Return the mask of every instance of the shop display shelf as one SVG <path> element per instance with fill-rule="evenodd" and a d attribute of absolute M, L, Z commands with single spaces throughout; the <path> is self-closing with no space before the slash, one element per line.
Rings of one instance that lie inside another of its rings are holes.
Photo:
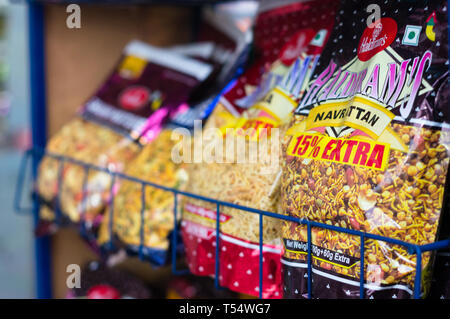
<path fill-rule="evenodd" d="M 361 264 L 364 264 L 364 256 L 365 242 L 369 239 L 376 240 L 405 247 L 409 253 L 417 256 L 414 290 L 413 297 L 417 299 L 421 297 L 422 261 L 421 263 L 422 253 L 450 247 L 450 239 L 443 240 L 425 245 L 419 245 L 406 242 L 397 239 L 359 231 L 293 217 L 289 216 L 230 203 L 157 184 L 118 172 L 111 171 L 107 168 L 94 165 L 69 157 L 49 152 L 40 148 L 32 148 L 24 153 L 20 166 L 20 173 L 18 179 L 14 203 L 16 211 L 22 213 L 29 213 L 36 211 L 31 208 L 23 207 L 21 202 L 25 183 L 28 164 L 30 160 L 38 161 L 45 156 L 52 158 L 58 161 L 59 168 L 58 173 L 58 188 L 63 184 L 62 175 L 64 163 L 69 163 L 82 167 L 84 171 L 82 197 L 86 195 L 87 178 L 89 171 L 97 171 L 109 174 L 113 185 L 116 178 L 128 180 L 142 185 L 141 207 L 144 207 L 145 197 L 144 193 L 145 187 L 154 187 L 173 194 L 174 202 L 174 222 L 171 243 L 171 255 L 172 273 L 179 274 L 184 272 L 177 269 L 177 243 L 179 239 L 177 235 L 179 228 L 177 215 L 178 211 L 178 195 L 193 198 L 214 204 L 216 208 L 216 234 L 220 233 L 220 213 L 221 207 L 227 207 L 237 209 L 245 213 L 255 214 L 259 215 L 259 297 L 262 298 L 263 240 L 263 216 L 279 219 L 300 224 L 307 226 L 307 251 L 308 297 L 312 299 L 312 256 L 311 231 L 312 227 L 330 230 L 360 237 Z M 219 289 L 220 241 L 220 236 L 216 236 L 215 257 L 215 285 Z M 364 267 L 360 267 L 360 298 L 364 298 L 365 281 L 364 283 Z M 110 217 L 108 226 L 110 234 L 112 234 L 113 224 L 114 204 L 108 206 Z M 144 225 L 141 221 L 139 255 L 142 255 L 143 243 Z M 61 211 L 57 206 L 56 211 L 56 220 L 62 220 Z M 110 200 L 113 204 L 115 195 L 111 186 L 109 196 Z M 112 240 L 113 236 L 109 236 L 111 241 L 107 246 L 113 247 Z M 140 215 L 143 221 L 143 208 Z M 85 202 L 83 197 L 80 202 Z M 55 203 L 58 206 L 58 198 Z"/>
<path fill-rule="evenodd" d="M 179 226 L 176 222 L 179 203 L 177 199 L 177 195 L 189 197 L 209 202 L 216 206 L 216 233 L 220 233 L 220 226 L 219 217 L 221 208 L 228 207 L 240 210 L 244 213 L 255 214 L 259 215 L 259 297 L 262 298 L 263 232 L 263 217 L 266 216 L 300 224 L 306 225 L 308 238 L 307 249 L 308 298 L 315 298 L 312 294 L 313 280 L 311 229 L 316 227 L 361 237 L 361 264 L 364 264 L 364 247 L 367 240 L 377 240 L 405 247 L 409 253 L 417 255 L 414 291 L 412 297 L 416 299 L 421 298 L 422 260 L 422 253 L 450 247 L 450 239 L 441 240 L 427 245 L 418 245 L 391 238 L 293 217 L 225 202 L 153 183 L 86 163 L 72 158 L 51 153 L 45 150 L 47 135 L 46 85 L 44 41 L 45 36 L 44 27 L 44 5 L 61 3 L 62 4 L 74 3 L 83 4 L 111 4 L 130 5 L 134 4 L 199 5 L 205 5 L 232 2 L 237 0 L 87 0 L 11 0 L 11 2 L 28 3 L 30 78 L 30 106 L 31 116 L 30 120 L 32 135 L 32 148 L 24 153 L 21 163 L 14 202 L 16 211 L 20 213 L 31 213 L 36 225 L 39 218 L 39 205 L 36 198 L 32 198 L 32 207 L 23 207 L 22 201 L 27 183 L 27 172 L 30 165 L 32 184 L 36 180 L 39 162 L 43 156 L 48 156 L 60 161 L 61 168 L 67 162 L 83 167 L 86 175 L 91 170 L 101 171 L 110 174 L 113 179 L 118 178 L 125 179 L 139 183 L 144 187 L 154 187 L 172 193 L 174 202 L 174 231 L 172 232 L 171 261 L 172 272 L 177 275 L 184 271 L 177 269 L 177 257 L 176 244 L 179 239 L 177 233 Z M 35 258 L 37 298 L 51 298 L 51 267 L 48 236 L 35 239 Z M 220 251 L 220 236 L 216 236 L 215 285 L 219 289 Z M 364 267 L 360 267 L 360 298 L 365 298 Z M 110 218 L 109 231 L 113 226 L 113 218 Z M 61 213 L 58 209 L 55 215 L 61 219 Z M 143 229 L 141 229 L 141 248 L 143 235 Z M 111 188 L 111 198 L 115 197 Z M 142 195 L 142 201 L 146 200 Z M 61 171 L 59 175 L 62 178 Z"/>

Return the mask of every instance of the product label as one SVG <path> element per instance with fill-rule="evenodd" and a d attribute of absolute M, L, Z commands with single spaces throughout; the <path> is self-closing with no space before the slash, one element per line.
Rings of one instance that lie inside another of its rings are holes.
<path fill-rule="evenodd" d="M 252 113 L 252 117 L 250 118 L 241 117 L 236 120 L 233 126 L 235 135 L 240 136 L 245 136 L 255 141 L 264 136 L 270 136 L 270 132 L 272 128 L 278 127 L 281 123 L 285 122 L 289 119 L 292 112 L 297 104 L 282 88 L 277 87 L 267 94 L 266 97 L 251 108 Z M 221 130 L 225 135 L 228 127 L 222 127 Z"/>
<path fill-rule="evenodd" d="M 323 262 L 329 265 L 333 265 L 344 268 L 351 268 L 356 266 L 359 262 L 359 258 L 355 258 L 351 256 L 347 255 L 328 249 L 312 244 L 311 247 L 311 256 L 315 262 Z M 307 255 L 308 251 L 308 247 L 307 242 L 300 241 L 287 239 L 283 239 L 285 251 L 290 252 L 296 254 Z"/>
<path fill-rule="evenodd" d="M 278 127 L 283 123 L 289 120 L 290 117 L 297 104 L 291 96 L 280 87 L 276 87 L 267 94 L 264 99 L 259 102 L 250 109 L 251 113 L 249 117 L 240 117 L 220 128 L 220 130 L 224 136 L 232 129 L 234 136 L 243 136 L 253 141 L 256 141 L 263 137 L 269 137 L 272 128 Z"/>
<path fill-rule="evenodd" d="M 332 162 L 350 165 L 370 168 L 378 170 L 384 171 L 388 162 L 389 150 L 389 144 L 383 143 L 377 143 L 366 140 L 336 138 L 332 138 L 324 135 L 316 134 L 301 134 L 293 137 L 287 149 L 287 155 Z"/>
<path fill-rule="evenodd" d="M 280 87 L 276 87 L 261 101 L 255 105 L 255 108 L 261 110 L 261 114 L 267 114 L 271 118 L 281 123 L 286 121 L 291 118 L 292 111 L 296 108 L 297 104 L 293 97 L 287 92 Z"/>
<path fill-rule="evenodd" d="M 371 137 L 375 139 L 380 136 L 395 116 L 394 114 L 379 104 L 371 101 L 363 97 L 356 96 L 350 101 L 324 103 L 310 111 L 306 123 L 306 131 L 315 128 L 328 126 L 337 127 L 348 126 L 362 131 Z"/>
<path fill-rule="evenodd" d="M 395 39 L 397 32 L 397 24 L 394 19 L 390 18 L 383 18 L 373 23 L 368 27 L 365 30 L 360 40 L 358 48 L 358 58 L 362 61 L 367 61 L 371 59 L 374 55 L 383 50 L 391 44 Z"/>

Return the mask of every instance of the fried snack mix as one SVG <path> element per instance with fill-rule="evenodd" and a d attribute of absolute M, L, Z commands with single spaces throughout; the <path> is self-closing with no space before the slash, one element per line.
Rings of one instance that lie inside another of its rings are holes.
<path fill-rule="evenodd" d="M 303 33 L 300 29 L 280 52 L 280 56 L 269 69 L 273 72 L 263 76 L 262 85 L 255 91 L 255 95 L 245 97 L 248 103 L 253 100 L 253 106 L 243 111 L 239 117 L 231 117 L 224 108 L 217 108 L 204 129 L 204 136 L 212 128 L 219 128 L 218 142 L 223 140 L 223 160 L 210 162 L 206 159 L 188 166 L 189 178 L 188 189 L 192 192 L 222 201 L 267 211 L 277 211 L 279 203 L 280 157 L 280 139 L 303 91 L 303 82 L 311 75 L 327 36 L 331 30 L 334 20 L 324 20 L 311 35 L 308 28 Z M 220 285 L 238 292 L 259 296 L 259 215 L 241 211 L 230 207 L 220 206 Z M 198 275 L 215 275 L 216 205 L 187 197 L 183 204 L 182 236 L 186 247 L 187 259 L 191 273 Z M 263 289 L 262 294 L 264 298 L 281 298 L 281 224 L 280 220 L 263 217 Z M 206 136 L 204 142 L 203 151 L 207 150 L 214 142 L 214 137 L 210 145 Z M 309 5 L 302 9 L 307 11 L 314 6 L 311 2 L 305 2 Z M 231 147 L 227 145 L 230 140 L 234 142 Z"/>
<path fill-rule="evenodd" d="M 142 183 L 129 180 L 122 179 L 113 203 L 113 218 L 112 229 L 109 230 L 111 213 L 107 212 L 100 227 L 98 240 L 100 245 L 107 243 L 111 238 L 110 233 L 111 231 L 130 253 L 137 254 L 142 244 L 143 255 L 156 265 L 161 265 L 165 264 L 170 241 L 168 237 L 174 227 L 174 195 L 170 192 L 150 186 L 145 186 L 145 206 L 142 211 Z M 183 190 L 187 182 L 187 174 L 182 163 L 178 164 L 172 161 L 171 151 L 178 141 L 172 138 L 173 129 L 164 129 L 150 144 L 143 147 L 140 153 L 127 167 L 124 174 L 146 181 L 172 188 Z M 143 233 L 141 242 L 141 230 Z"/>
<path fill-rule="evenodd" d="M 122 57 L 112 73 L 94 95 L 80 109 L 79 116 L 64 126 L 48 143 L 47 151 L 62 156 L 68 157 L 115 172 L 122 172 L 128 163 L 140 152 L 141 145 L 149 142 L 157 136 L 164 122 L 176 111 L 180 104 L 186 102 L 193 90 L 208 77 L 212 69 L 210 65 L 166 50 L 157 48 L 138 41 L 132 41 L 125 47 Z M 39 168 L 39 177 L 37 183 L 37 192 L 43 203 L 41 213 L 42 219 L 54 221 L 57 216 L 58 222 L 67 221 L 77 223 L 83 220 L 88 228 L 99 225 L 103 209 L 117 189 L 117 184 L 112 185 L 112 175 L 91 168 L 87 171 L 80 165 L 45 156 Z"/>
<path fill-rule="evenodd" d="M 41 162 L 39 169 L 39 177 L 37 181 L 37 188 L 40 199 L 43 203 L 40 215 L 43 220 L 51 221 L 55 220 L 55 211 L 58 197 L 61 212 L 73 222 L 79 222 L 83 211 L 83 219 L 87 222 L 94 223 L 97 215 L 109 197 L 108 191 L 111 181 L 111 175 L 93 169 L 86 171 L 82 166 L 69 162 L 65 162 L 46 155 Z M 131 140 L 103 126 L 79 118 L 75 118 L 64 126 L 61 130 L 50 139 L 46 148 L 47 152 L 70 157 L 74 159 L 113 170 L 121 171 L 129 161 L 133 159 L 140 151 L 140 146 Z M 86 201 L 82 202 L 84 181 L 88 180 L 85 191 L 90 196 L 84 196 Z"/>
<path fill-rule="evenodd" d="M 446 1 L 434 1 L 422 6 L 419 2 L 402 3 L 394 1 L 355 1 L 342 1 L 332 35 L 320 58 L 314 74 L 302 99 L 283 141 L 284 162 L 281 191 L 283 211 L 291 216 L 400 240 L 407 243 L 423 245 L 436 241 L 443 213 L 442 209 L 445 183 L 448 170 L 450 141 L 449 128 L 450 117 L 448 105 L 448 46 Z M 416 255 L 410 254 L 404 246 L 366 238 L 364 246 L 364 264 L 361 265 L 360 237 L 312 226 L 312 298 L 360 298 L 360 267 L 364 267 L 364 298 L 412 298 L 416 268 Z M 284 253 L 283 258 L 284 294 L 286 298 L 307 298 L 307 228 L 303 225 L 287 222 L 283 226 Z M 422 294 L 427 295 L 434 254 L 427 252 L 422 254 Z M 374 4 L 380 8 L 381 17 L 375 18 L 366 9 Z"/>

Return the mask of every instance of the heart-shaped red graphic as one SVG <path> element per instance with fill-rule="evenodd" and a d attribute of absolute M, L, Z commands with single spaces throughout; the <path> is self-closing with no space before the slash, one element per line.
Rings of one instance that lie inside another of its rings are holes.
<path fill-rule="evenodd" d="M 390 45 L 395 39 L 397 32 L 397 24 L 394 19 L 390 18 L 383 18 L 376 21 L 366 28 L 360 40 L 358 47 L 358 58 L 362 61 L 366 61 L 370 60 L 373 56 L 382 51 Z"/>
<path fill-rule="evenodd" d="M 134 110 L 138 110 L 144 106 L 149 100 L 150 96 L 150 92 L 146 87 L 140 86 L 135 86 L 127 88 L 120 96 L 119 101 L 120 105 L 125 109 L 133 111 Z"/>
<path fill-rule="evenodd" d="M 316 33 L 313 29 L 308 28 L 300 31 L 294 34 L 290 39 L 283 47 L 280 52 L 279 58 L 284 65 L 289 66 L 304 52 L 306 51 L 310 42 Z"/>

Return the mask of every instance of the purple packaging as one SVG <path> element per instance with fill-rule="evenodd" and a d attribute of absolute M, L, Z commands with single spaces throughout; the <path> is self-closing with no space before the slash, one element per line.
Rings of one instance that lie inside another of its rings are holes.
<path fill-rule="evenodd" d="M 86 119 L 109 127 L 118 132 L 142 143 L 148 143 L 157 135 L 165 121 L 175 112 L 179 105 L 187 101 L 192 92 L 211 75 L 212 65 L 176 53 L 169 50 L 154 47 L 139 41 L 132 41 L 125 47 L 123 55 L 113 72 L 100 88 L 94 96 L 87 101 L 80 111 L 82 117 Z"/>

